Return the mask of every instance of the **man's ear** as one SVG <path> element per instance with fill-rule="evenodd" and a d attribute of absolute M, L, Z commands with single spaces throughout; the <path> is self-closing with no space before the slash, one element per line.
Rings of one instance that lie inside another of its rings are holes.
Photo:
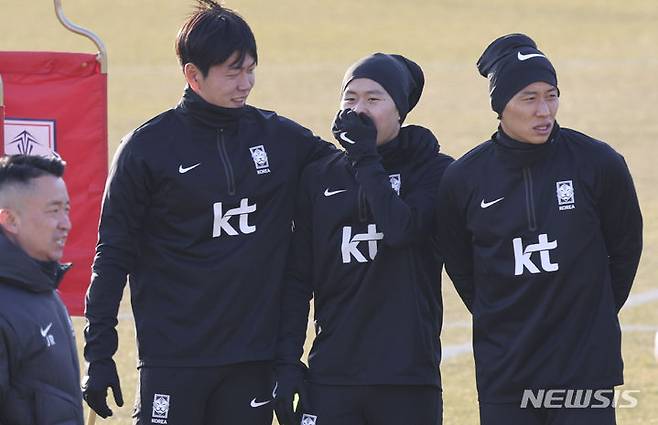
<path fill-rule="evenodd" d="M 197 66 L 192 63 L 185 63 L 183 70 L 185 78 L 189 86 L 195 91 L 199 91 L 199 84 L 198 80 L 203 77 L 202 73 Z"/>
<path fill-rule="evenodd" d="M 16 235 L 18 232 L 18 218 L 15 213 L 11 210 L 6 208 L 0 208 L 0 227 L 7 233 L 11 235 Z"/>

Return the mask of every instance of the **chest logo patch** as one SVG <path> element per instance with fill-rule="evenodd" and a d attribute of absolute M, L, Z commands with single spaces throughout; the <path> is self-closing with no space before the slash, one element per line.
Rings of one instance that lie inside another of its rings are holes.
<path fill-rule="evenodd" d="M 391 186 L 398 196 L 400 195 L 401 181 L 401 175 L 399 174 L 393 174 L 388 176 L 391 184 Z"/>
<path fill-rule="evenodd" d="M 42 337 L 43 337 L 47 347 L 51 347 L 55 345 L 55 341 L 54 337 L 51 333 L 50 331 L 52 326 L 52 322 L 47 325 L 48 326 L 42 327 L 40 329 L 40 333 Z"/>
<path fill-rule="evenodd" d="M 270 173 L 268 158 L 266 151 L 263 145 L 257 145 L 249 148 L 249 149 L 257 171 L 257 174 L 263 174 Z"/>
<path fill-rule="evenodd" d="M 575 209 L 575 194 L 572 180 L 565 180 L 556 182 L 556 192 L 558 204 L 558 208 L 560 211 L 564 210 L 568 210 Z"/>

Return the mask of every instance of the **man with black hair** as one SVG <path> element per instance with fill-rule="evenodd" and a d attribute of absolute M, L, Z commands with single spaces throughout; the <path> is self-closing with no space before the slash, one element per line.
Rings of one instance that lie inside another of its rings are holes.
<path fill-rule="evenodd" d="M 439 152 L 438 142 L 429 129 L 414 125 L 400 126 L 420 98 L 424 84 L 424 73 L 416 63 L 400 55 L 376 53 L 359 60 L 347 70 L 342 85 L 340 110 L 333 124 L 333 135 L 346 150 L 316 161 L 305 169 L 298 197 L 292 248 L 286 275 L 281 306 L 282 315 L 277 356 L 278 397 L 275 401 L 277 416 L 283 425 L 317 425 L 413 424 L 436 425 L 442 423 L 442 400 L 439 368 L 442 313 L 440 278 L 442 264 L 432 239 L 439 181 L 451 158 Z M 311 297 L 314 301 L 316 336 L 309 357 L 308 372 L 301 360 Z M 293 410 L 293 395 L 300 395 L 301 405 Z"/>
<path fill-rule="evenodd" d="M 478 60 L 478 71 L 489 80 L 492 109 L 499 115 L 500 125 L 490 140 L 471 150 L 447 169 L 441 187 L 438 220 L 440 229 L 438 239 L 448 272 L 461 298 L 473 316 L 473 341 L 482 425 L 549 424 L 614 425 L 613 387 L 623 383 L 619 313 L 627 298 L 638 266 L 642 247 L 642 219 L 635 190 L 625 159 L 610 146 L 581 133 L 560 127 L 555 120 L 560 94 L 553 65 L 532 39 L 522 34 L 509 34 L 493 41 Z"/>
<path fill-rule="evenodd" d="M 65 182 L 62 177 L 66 165 L 58 158 L 47 158 L 36 156 L 17 155 L 0 157 L 0 424 L 25 425 L 83 424 L 82 399 L 79 385 L 80 377 L 74 333 L 68 313 L 57 292 L 57 288 L 68 266 L 59 264 L 71 225 L 69 218 L 70 204 Z"/>
<path fill-rule="evenodd" d="M 89 364 L 83 395 L 91 408 L 104 418 L 113 414 L 106 403 L 107 389 L 112 388 L 118 406 L 123 402 L 118 375 L 112 358 L 118 346 L 116 327 L 118 309 L 127 275 L 129 279 L 139 354 L 139 393 L 134 415 L 138 424 L 271 424 L 275 384 L 272 373 L 279 313 L 279 293 L 291 230 L 291 222 L 298 179 L 304 164 L 336 150 L 333 145 L 321 141 L 308 130 L 274 113 L 245 104 L 255 81 L 257 58 L 256 41 L 247 23 L 236 12 L 205 0 L 184 24 L 177 37 L 176 50 L 187 84 L 181 103 L 132 131 L 123 141 L 116 154 L 107 183 L 99 228 L 99 239 L 86 306 L 85 357 Z"/>

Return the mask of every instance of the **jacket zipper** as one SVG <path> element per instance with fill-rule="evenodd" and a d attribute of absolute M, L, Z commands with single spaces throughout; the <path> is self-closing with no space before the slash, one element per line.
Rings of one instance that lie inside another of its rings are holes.
<path fill-rule="evenodd" d="M 531 169 L 527 168 L 523 168 L 523 173 L 525 189 L 526 201 L 526 209 L 528 221 L 529 230 L 533 232 L 537 230 L 537 224 L 533 191 L 533 183 Z"/>
<path fill-rule="evenodd" d="M 217 133 L 217 146 L 219 153 L 220 158 L 224 166 L 227 181 L 228 191 L 228 195 L 235 195 L 235 180 L 233 171 L 226 148 L 225 144 L 225 140 L 223 132 L 223 129 L 219 129 Z"/>
<path fill-rule="evenodd" d="M 358 193 L 359 220 L 362 222 L 366 222 L 368 218 L 367 211 L 367 200 L 364 192 L 361 186 L 359 184 Z"/>

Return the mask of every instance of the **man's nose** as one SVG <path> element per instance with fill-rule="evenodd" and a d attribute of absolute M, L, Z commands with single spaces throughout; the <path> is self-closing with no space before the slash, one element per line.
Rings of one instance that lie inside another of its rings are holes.
<path fill-rule="evenodd" d="M 358 113 L 366 113 L 366 115 L 368 111 L 366 106 L 364 102 L 358 101 L 352 108 L 353 110 Z"/>
<path fill-rule="evenodd" d="M 245 72 L 242 72 L 239 78 L 238 85 L 238 89 L 241 90 L 249 90 L 253 87 L 254 81 L 252 76 Z"/>
<path fill-rule="evenodd" d="M 68 212 L 64 212 L 61 218 L 60 217 L 59 225 L 60 229 L 68 231 L 72 228 L 72 225 L 69 214 Z"/>
<path fill-rule="evenodd" d="M 550 109 L 548 104 L 549 103 L 544 100 L 540 100 L 536 112 L 538 116 L 546 116 L 550 114 Z"/>

